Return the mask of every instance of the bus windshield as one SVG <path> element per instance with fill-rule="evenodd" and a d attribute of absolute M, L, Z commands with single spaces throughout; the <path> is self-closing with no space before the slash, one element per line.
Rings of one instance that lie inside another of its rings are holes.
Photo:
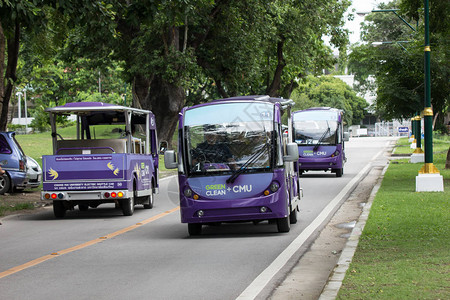
<path fill-rule="evenodd" d="M 321 111 L 304 111 L 306 112 L 295 113 L 293 119 L 294 139 L 297 144 L 302 145 L 336 145 L 338 124 L 337 119 L 337 115 L 335 112 Z"/>
<path fill-rule="evenodd" d="M 271 166 L 273 126 L 273 117 L 274 105 L 269 103 L 222 103 L 199 107 L 185 111 L 184 126 L 187 150 L 187 161 L 190 174 L 231 173 L 241 168 L 240 172 L 252 172 L 270 170 Z"/>

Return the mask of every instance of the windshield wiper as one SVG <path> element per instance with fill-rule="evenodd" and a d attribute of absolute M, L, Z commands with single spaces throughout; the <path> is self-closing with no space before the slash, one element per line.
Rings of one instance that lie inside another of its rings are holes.
<path fill-rule="evenodd" d="M 327 125 L 328 128 L 326 130 L 322 135 L 320 139 L 318 141 L 314 147 L 314 149 L 312 150 L 316 151 L 323 140 L 326 136 L 331 130 L 329 126 L 328 121 L 326 121 Z"/>
<path fill-rule="evenodd" d="M 240 174 L 242 174 L 245 170 L 250 164 L 255 162 L 264 152 L 264 151 L 268 145 L 269 144 L 264 144 L 264 146 L 259 150 L 252 155 L 244 164 L 229 177 L 226 181 L 226 183 L 234 183 L 234 182 Z"/>

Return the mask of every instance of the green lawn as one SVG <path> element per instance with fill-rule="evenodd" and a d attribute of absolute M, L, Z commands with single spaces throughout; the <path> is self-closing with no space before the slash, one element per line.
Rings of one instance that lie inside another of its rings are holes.
<path fill-rule="evenodd" d="M 444 170 L 446 155 L 450 142 L 448 137 L 434 138 L 434 164 L 439 170 L 444 179 L 444 192 L 415 192 L 415 178 L 423 164 L 411 164 L 405 159 L 390 164 L 379 190 L 374 200 L 367 223 L 362 234 L 354 257 L 339 293 L 338 299 L 450 299 L 450 221 L 450 170 Z M 400 145 L 404 142 L 401 138 Z"/>

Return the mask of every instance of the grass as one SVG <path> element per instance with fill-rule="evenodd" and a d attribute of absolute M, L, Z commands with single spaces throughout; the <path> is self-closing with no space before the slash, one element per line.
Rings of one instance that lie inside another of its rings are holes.
<path fill-rule="evenodd" d="M 374 200 L 367 223 L 362 234 L 354 257 L 339 293 L 338 299 L 450 299 L 450 263 L 450 229 L 449 225 L 450 217 L 450 170 L 444 170 L 446 155 L 450 143 L 447 138 L 434 138 L 434 164 L 439 170 L 444 179 L 444 192 L 415 192 L 415 178 L 423 164 L 410 164 L 407 159 L 400 160 L 396 163 L 391 163 L 385 175 L 381 186 Z M 404 142 L 401 138 L 400 145 Z"/>
<path fill-rule="evenodd" d="M 446 147 L 447 151 L 450 145 L 450 136 L 446 135 L 442 135 L 434 134 L 433 137 L 433 152 L 446 151 L 445 149 Z M 394 151 L 394 153 L 399 155 L 406 154 L 411 154 L 413 153 L 415 149 L 411 149 L 410 147 L 411 143 L 408 140 L 408 138 L 402 138 L 398 140 L 397 146 Z M 421 143 L 421 147 L 423 151 L 424 149 L 424 141 L 422 138 Z"/>
<path fill-rule="evenodd" d="M 19 211 L 23 210 L 34 209 L 35 207 L 33 203 L 25 202 L 27 203 L 4 203 L 0 202 L 0 217 L 6 215 L 8 211 L 9 212 Z"/>

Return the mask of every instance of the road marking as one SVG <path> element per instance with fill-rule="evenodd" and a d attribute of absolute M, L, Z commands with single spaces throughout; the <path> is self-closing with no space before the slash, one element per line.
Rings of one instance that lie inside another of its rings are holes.
<path fill-rule="evenodd" d="M 255 299 L 258 295 L 275 275 L 291 258 L 295 253 L 324 221 L 339 203 L 342 199 L 364 175 L 371 166 L 371 162 L 361 170 L 321 212 L 297 237 L 257 278 L 235 299 L 238 300 L 244 300 Z M 373 159 L 383 152 L 381 151 L 375 155 Z"/>
<path fill-rule="evenodd" d="M 179 206 L 172 209 L 159 214 L 139 222 L 135 224 L 117 231 L 98 238 L 75 246 L 73 247 L 54 252 L 48 255 L 46 255 L 28 262 L 24 264 L 14 267 L 0 273 L 0 279 L 8 276 L 31 267 L 39 264 L 62 255 L 66 254 L 88 247 L 104 241 L 135 229 L 149 223 L 159 219 L 172 213 L 179 210 Z"/>

